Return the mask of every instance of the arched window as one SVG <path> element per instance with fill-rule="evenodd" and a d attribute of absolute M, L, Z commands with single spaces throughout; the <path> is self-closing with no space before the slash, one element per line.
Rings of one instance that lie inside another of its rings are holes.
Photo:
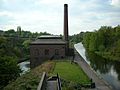
<path fill-rule="evenodd" d="M 59 50 L 57 49 L 55 49 L 55 55 L 59 55 Z"/>

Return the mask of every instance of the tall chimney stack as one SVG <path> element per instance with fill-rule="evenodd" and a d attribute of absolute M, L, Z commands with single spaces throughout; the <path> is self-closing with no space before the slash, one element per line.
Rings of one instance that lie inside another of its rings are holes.
<path fill-rule="evenodd" d="M 63 38 L 66 42 L 66 54 L 68 54 L 69 46 L 68 33 L 68 4 L 64 4 L 64 37 Z"/>

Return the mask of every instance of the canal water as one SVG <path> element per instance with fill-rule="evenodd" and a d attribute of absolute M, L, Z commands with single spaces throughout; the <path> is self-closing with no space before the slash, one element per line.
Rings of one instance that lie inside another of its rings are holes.
<path fill-rule="evenodd" d="M 20 68 L 22 71 L 21 75 L 24 74 L 30 70 L 30 62 L 29 61 L 25 61 L 23 62 L 22 62 L 18 64 L 20 67 Z"/>
<path fill-rule="evenodd" d="M 114 90 L 120 90 L 120 62 L 116 61 L 113 61 L 107 60 L 99 56 L 92 52 L 87 52 L 82 44 L 83 43 L 77 43 L 79 44 L 75 44 L 75 46 L 74 46 L 78 52 L 85 60 L 97 73 L 99 76 L 100 76 L 113 87 Z"/>

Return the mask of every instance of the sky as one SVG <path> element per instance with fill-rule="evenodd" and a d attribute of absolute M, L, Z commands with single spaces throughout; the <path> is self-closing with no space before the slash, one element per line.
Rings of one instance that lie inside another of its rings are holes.
<path fill-rule="evenodd" d="M 17 26 L 21 26 L 22 29 L 26 31 L 37 32 L 45 32 L 45 31 L 49 33 L 59 35 L 59 34 L 63 34 L 63 25 L 64 5 L 65 3 L 68 4 L 68 9 L 69 29 L 69 34 L 71 35 L 76 34 L 82 32 L 98 30 L 101 26 L 115 26 L 120 25 L 120 0 L 0 0 L 0 30 L 2 30 L 15 29 L 16 31 Z"/>

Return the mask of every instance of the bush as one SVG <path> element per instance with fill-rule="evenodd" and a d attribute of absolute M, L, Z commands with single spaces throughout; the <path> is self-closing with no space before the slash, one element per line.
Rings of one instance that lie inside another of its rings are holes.
<path fill-rule="evenodd" d="M 15 80 L 19 75 L 20 71 L 19 67 L 17 65 L 16 59 L 13 57 L 7 56 L 1 57 L 0 55 L 0 89 L 1 89 L 8 84 L 11 80 Z"/>

